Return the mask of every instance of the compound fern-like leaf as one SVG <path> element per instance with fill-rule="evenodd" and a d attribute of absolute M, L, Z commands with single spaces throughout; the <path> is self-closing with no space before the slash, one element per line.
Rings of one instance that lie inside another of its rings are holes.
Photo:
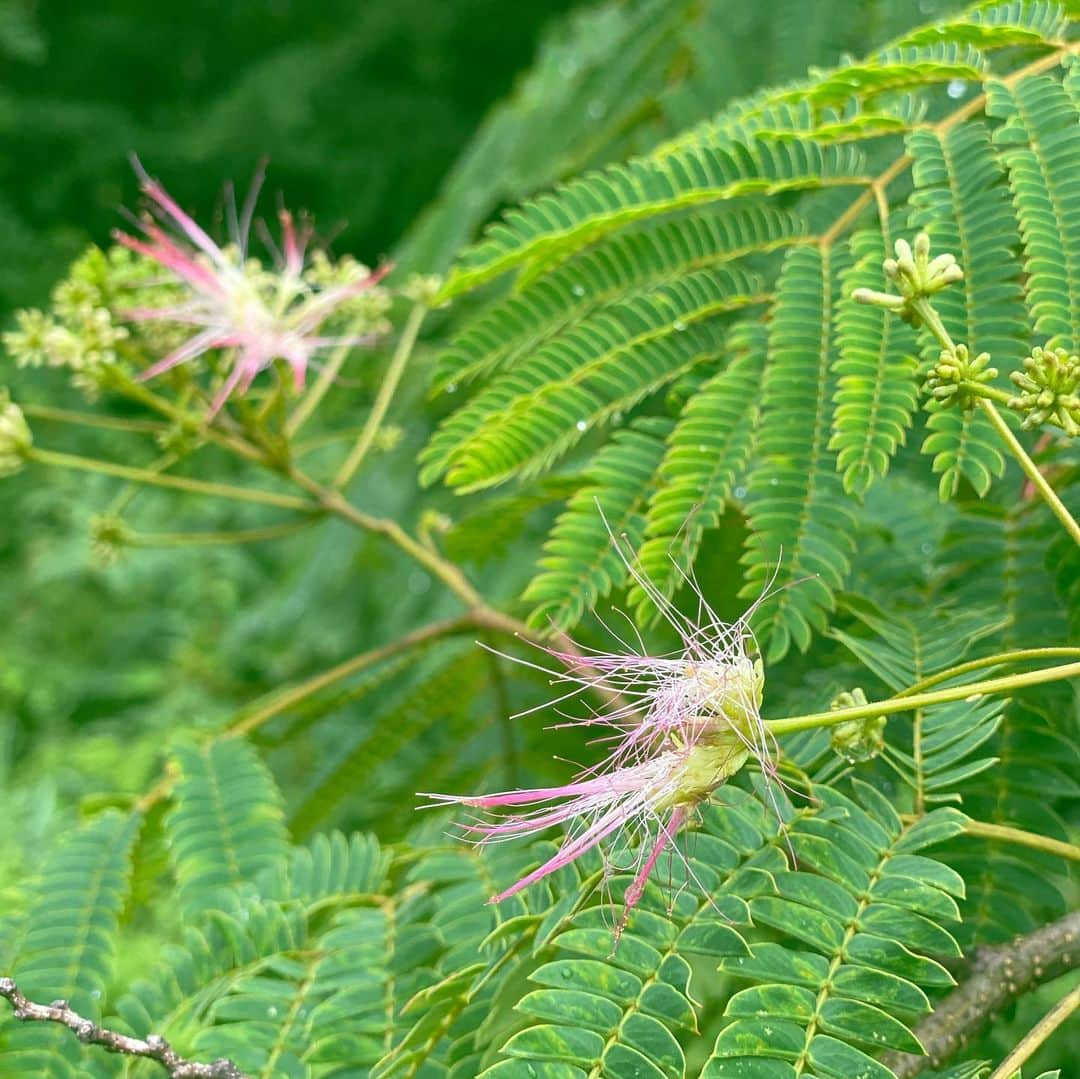
<path fill-rule="evenodd" d="M 249 745 L 241 739 L 223 739 L 200 746 L 183 746 L 175 754 L 181 777 L 175 789 L 175 805 L 166 819 L 166 834 L 179 887 L 178 897 L 181 908 L 190 915 L 209 909 L 230 909 L 232 891 L 284 857 L 287 848 L 280 795 L 267 769 Z"/>
<path fill-rule="evenodd" d="M 571 498 L 564 513 L 558 519 L 544 547 L 540 573 L 530 583 L 523 597 L 537 604 L 529 621 L 540 629 L 565 630 L 576 624 L 588 608 L 626 581 L 625 551 L 637 550 L 644 530 L 644 510 L 660 464 L 665 454 L 665 437 L 671 429 L 671 422 L 661 417 L 643 418 L 615 434 L 611 442 L 596 454 L 588 471 L 586 484 Z"/>
<path fill-rule="evenodd" d="M 765 335 L 762 328 L 754 324 L 743 324 L 729 333 L 726 349 L 731 358 L 725 368 L 706 382 L 692 395 L 670 435 L 657 476 L 657 488 L 650 501 L 638 558 L 640 571 L 668 599 L 689 577 L 705 531 L 716 525 L 736 482 L 744 475 L 758 418 L 758 394 L 764 361 Z M 637 585 L 629 597 L 641 620 L 656 616 L 655 605 Z"/>
<path fill-rule="evenodd" d="M 764 376 L 761 424 L 750 481 L 747 506 L 752 531 L 742 560 L 747 569 L 747 583 L 742 594 L 757 598 L 770 588 L 758 620 L 767 641 L 767 659 L 780 660 L 793 644 L 805 651 L 814 632 L 822 632 L 848 569 L 852 521 L 832 455 L 827 450 L 832 390 L 830 331 L 837 289 L 836 254 L 817 249 L 800 248 L 789 251 L 780 277 L 769 335 L 768 365 Z"/>

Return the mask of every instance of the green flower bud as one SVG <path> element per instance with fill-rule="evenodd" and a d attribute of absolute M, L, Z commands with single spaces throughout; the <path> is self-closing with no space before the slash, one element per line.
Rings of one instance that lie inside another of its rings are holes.
<path fill-rule="evenodd" d="M 853 719 L 834 725 L 831 729 L 831 748 L 848 763 L 859 763 L 876 757 L 885 745 L 884 732 L 887 721 L 886 715 L 862 719 Z M 867 704 L 867 699 L 860 687 L 848 692 L 840 693 L 830 704 L 831 711 Z"/>
<path fill-rule="evenodd" d="M 927 233 L 918 233 L 913 245 L 901 238 L 895 242 L 896 258 L 885 258 L 882 265 L 886 278 L 895 284 L 898 294 L 884 293 L 868 289 L 858 289 L 852 294 L 856 302 L 874 305 L 896 312 L 907 321 L 917 325 L 921 320 L 915 305 L 917 301 L 923 300 L 962 279 L 963 273 L 953 254 L 943 253 L 930 260 L 930 241 Z"/>
<path fill-rule="evenodd" d="M 11 399 L 6 388 L 0 388 L 0 477 L 10 475 L 20 470 L 29 454 L 33 442 L 32 435 L 21 410 Z"/>
<path fill-rule="evenodd" d="M 5 332 L 2 336 L 4 346 L 19 367 L 40 366 L 50 361 L 49 339 L 56 327 L 52 319 L 41 311 L 35 309 L 25 310 L 15 312 L 16 330 Z"/>
<path fill-rule="evenodd" d="M 663 808 L 672 808 L 678 805 L 696 806 L 743 767 L 751 754 L 744 739 L 729 729 L 709 736 L 709 740 L 697 743 L 690 750 L 679 772 L 677 787 Z"/>
<path fill-rule="evenodd" d="M 984 352 L 971 359 L 967 346 L 961 344 L 950 350 L 943 350 L 938 361 L 929 371 L 923 389 L 944 406 L 956 405 L 964 409 L 972 408 L 980 394 L 979 387 L 992 381 L 998 374 L 997 369 L 989 367 L 990 355 Z"/>
<path fill-rule="evenodd" d="M 1023 363 L 1023 370 L 1009 374 L 1021 393 L 1009 400 L 1009 406 L 1025 414 L 1021 425 L 1027 429 L 1046 424 L 1056 425 L 1072 438 L 1080 433 L 1080 358 L 1062 348 L 1046 349 L 1036 347 Z"/>
<path fill-rule="evenodd" d="M 443 280 L 441 276 L 432 274 L 428 275 L 412 274 L 401 289 L 402 295 L 416 303 L 422 303 L 429 307 L 442 288 Z"/>

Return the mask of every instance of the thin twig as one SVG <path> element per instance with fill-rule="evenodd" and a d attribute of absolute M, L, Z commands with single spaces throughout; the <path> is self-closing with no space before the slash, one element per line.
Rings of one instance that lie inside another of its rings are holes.
<path fill-rule="evenodd" d="M 1080 524 L 1072 515 L 989 399 L 981 397 L 979 404 L 1002 439 L 1010 449 L 1028 478 L 1075 542 L 1080 545 Z"/>
<path fill-rule="evenodd" d="M 989 1079 L 1012 1079 L 1035 1051 L 1052 1035 L 1054 1031 L 1080 1007 L 1080 986 L 1077 986 L 1052 1008 L 1024 1037 L 1021 1041 L 991 1075 Z"/>
<path fill-rule="evenodd" d="M 64 1000 L 57 1000 L 45 1005 L 32 1002 L 23 995 L 12 978 L 0 978 L 0 995 L 12 1003 L 14 1019 L 30 1022 L 51 1022 L 67 1027 L 84 1044 L 97 1045 L 113 1053 L 152 1060 L 161 1065 L 173 1079 L 248 1079 L 230 1059 L 224 1058 L 205 1064 L 185 1059 L 173 1050 L 167 1041 L 159 1035 L 151 1034 L 144 1040 L 106 1029 L 73 1011 Z"/>
<path fill-rule="evenodd" d="M 319 507 L 306 499 L 291 495 L 158 473 L 146 469 L 116 464 L 112 462 L 33 447 L 28 453 L 29 459 L 48 466 L 100 473 L 138 483 L 169 488 L 185 492 L 269 505 L 281 508 L 311 512 L 318 512 Z"/>
<path fill-rule="evenodd" d="M 341 466 L 333 482 L 333 488 L 340 489 L 345 487 L 361 465 L 382 423 L 412 352 L 420 329 L 428 309 L 424 304 L 417 303 L 411 311 L 387 371 L 380 385 L 374 404 L 359 438 L 349 455 Z"/>
<path fill-rule="evenodd" d="M 1038 850 L 1070 860 L 1080 862 L 1080 848 L 1073 844 L 1008 826 L 979 821 L 968 818 L 964 829 L 966 834 L 1026 847 Z"/>
<path fill-rule="evenodd" d="M 1080 661 L 1019 674 L 983 680 L 949 688 L 904 696 L 900 695 L 880 701 L 825 712 L 789 717 L 767 721 L 772 733 L 777 736 L 814 728 L 834 726 L 842 722 L 916 710 L 933 705 L 994 694 L 1006 694 L 1021 688 L 1080 677 Z"/>
<path fill-rule="evenodd" d="M 972 1040 L 991 1017 L 1011 1001 L 1023 995 L 1036 985 L 1048 982 L 1075 968 L 1080 962 L 1080 912 L 1074 912 L 1057 921 L 1004 945 L 977 949 L 969 978 L 915 1029 L 915 1034 L 926 1051 L 926 1057 L 891 1052 L 882 1061 L 899 1079 L 913 1079 L 927 1068 L 940 1066 Z"/>
<path fill-rule="evenodd" d="M 477 617 L 466 615 L 429 624 L 411 632 L 383 646 L 363 652 L 334 667 L 286 689 L 272 693 L 268 698 L 241 717 L 226 729 L 224 736 L 241 736 L 249 733 L 306 698 L 358 672 L 425 643 L 469 629 L 479 628 L 484 624 Z"/>
<path fill-rule="evenodd" d="M 178 532 L 133 532 L 125 541 L 128 546 L 142 548 L 187 547 L 246 544 L 278 539 L 294 535 L 316 524 L 317 517 L 308 517 L 259 528 L 230 531 Z"/>

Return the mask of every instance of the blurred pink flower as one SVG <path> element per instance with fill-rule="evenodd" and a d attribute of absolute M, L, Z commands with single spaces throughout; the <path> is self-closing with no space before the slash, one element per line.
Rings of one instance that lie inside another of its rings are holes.
<path fill-rule="evenodd" d="M 373 335 L 319 336 L 323 325 L 354 297 L 375 285 L 391 268 L 388 264 L 373 272 L 350 260 L 333 283 L 321 284 L 310 270 L 307 249 L 313 231 L 308 223 L 297 227 L 289 211 L 280 211 L 281 247 L 276 271 L 269 271 L 247 256 L 248 240 L 262 174 L 258 174 L 239 218 L 232 206 L 233 244 L 223 249 L 171 198 L 159 182 L 150 178 L 135 161 L 150 211 L 137 222 L 144 237 L 135 237 L 118 230 L 113 235 L 124 246 L 160 264 L 185 290 L 184 298 L 171 306 L 131 309 L 124 314 L 133 321 L 166 321 L 191 326 L 195 331 L 188 340 L 140 374 L 144 381 L 215 349 L 235 349 L 231 367 L 211 406 L 212 417 L 235 390 L 246 391 L 257 374 L 279 358 L 290 364 L 297 390 L 303 387 L 308 367 L 317 351 L 332 346 L 371 343 Z"/>
<path fill-rule="evenodd" d="M 753 755 L 767 780 L 775 778 L 774 742 L 759 714 L 764 677 L 746 615 L 733 625 L 721 622 L 696 588 L 699 602 L 696 619 L 681 614 L 634 567 L 629 569 L 681 637 L 681 649 L 667 656 L 651 657 L 638 637 L 638 651 L 622 640 L 625 654 L 575 653 L 546 649 L 567 668 L 560 673 L 532 663 L 570 686 L 556 704 L 589 689 L 599 690 L 615 702 L 608 710 L 569 723 L 611 728 L 609 756 L 562 786 L 472 796 L 426 795 L 436 804 L 453 804 L 489 811 L 490 820 L 480 817 L 460 826 L 466 837 L 480 844 L 535 836 L 555 825 L 567 830 L 557 853 L 492 899 L 499 903 L 599 846 L 634 852 L 634 878 L 625 893 L 623 918 L 615 930 L 617 939 L 662 853 L 676 854 L 675 837 L 713 793 Z M 607 855 L 608 873 L 627 866 L 613 866 Z"/>

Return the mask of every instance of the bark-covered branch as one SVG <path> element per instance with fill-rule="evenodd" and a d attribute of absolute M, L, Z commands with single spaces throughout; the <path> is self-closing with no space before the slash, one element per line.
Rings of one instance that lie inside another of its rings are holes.
<path fill-rule="evenodd" d="M 1075 912 L 1008 944 L 978 949 L 967 980 L 918 1026 L 915 1033 L 926 1050 L 927 1056 L 891 1053 L 882 1061 L 892 1069 L 898 1079 L 912 1079 L 927 1068 L 940 1066 L 966 1045 L 993 1015 L 1008 1003 L 1037 985 L 1054 979 L 1080 965 L 1080 912 Z"/>
<path fill-rule="evenodd" d="M 110 1052 L 153 1060 L 162 1065 L 173 1079 L 248 1079 L 231 1060 L 224 1058 L 205 1064 L 190 1061 L 177 1054 L 162 1036 L 151 1034 L 144 1040 L 108 1030 L 74 1012 L 64 1000 L 57 1000 L 45 1005 L 35 1003 L 27 999 L 11 978 L 0 978 L 0 995 L 12 1004 L 14 1018 L 23 1021 L 53 1022 L 68 1027 L 82 1043 L 101 1046 Z"/>

